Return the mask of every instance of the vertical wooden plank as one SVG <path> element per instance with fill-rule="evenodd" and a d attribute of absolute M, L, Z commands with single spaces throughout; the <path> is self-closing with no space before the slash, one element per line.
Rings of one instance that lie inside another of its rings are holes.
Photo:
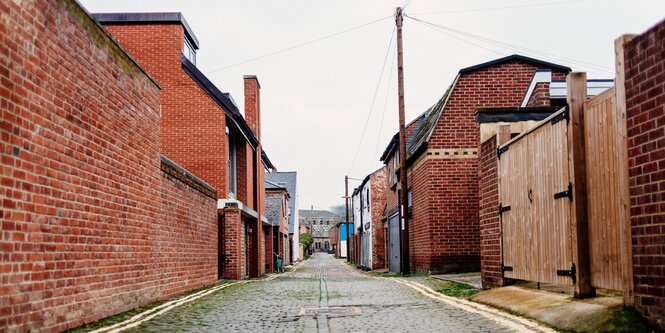
<path fill-rule="evenodd" d="M 571 233 L 572 256 L 573 262 L 576 266 L 577 279 L 574 288 L 574 296 L 578 298 L 595 296 L 595 289 L 591 286 L 589 258 L 588 225 L 586 199 L 586 177 L 584 151 L 584 104 L 587 98 L 586 73 L 574 72 L 567 75 L 567 100 L 570 120 L 568 124 L 568 161 L 571 181 L 573 189 L 573 199 L 571 207 L 570 229 Z"/>
<path fill-rule="evenodd" d="M 617 143 L 618 160 L 617 173 L 617 180 L 619 184 L 620 211 L 621 225 L 620 235 L 621 251 L 621 263 L 623 283 L 623 299 L 625 305 L 634 305 L 632 270 L 632 260 L 630 212 L 628 169 L 627 136 L 626 113 L 625 78 L 625 68 L 624 45 L 636 35 L 624 35 L 615 40 L 615 56 L 616 66 L 615 95 L 617 123 L 617 133 L 616 137 Z"/>

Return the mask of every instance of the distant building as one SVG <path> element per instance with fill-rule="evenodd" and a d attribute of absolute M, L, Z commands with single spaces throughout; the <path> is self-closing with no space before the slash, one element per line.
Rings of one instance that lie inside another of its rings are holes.
<path fill-rule="evenodd" d="M 386 205 L 386 167 L 382 167 L 366 177 L 360 185 L 353 191 L 352 198 L 353 214 L 355 246 L 353 250 L 355 250 L 357 263 L 364 268 L 369 270 L 385 268 L 387 263 L 386 260 L 386 228 L 383 223 L 382 218 Z"/>
<path fill-rule="evenodd" d="M 331 246 L 329 235 L 329 230 L 336 225 L 341 222 L 341 216 L 326 210 L 312 210 L 299 210 L 299 220 L 309 230 L 313 237 L 314 241 L 311 247 L 312 251 L 319 252 L 326 252 L 330 250 Z"/>
<path fill-rule="evenodd" d="M 266 180 L 276 183 L 285 184 L 289 196 L 288 209 L 288 228 L 290 248 L 289 261 L 286 263 L 292 263 L 303 257 L 303 248 L 299 241 L 300 228 L 297 225 L 298 221 L 297 198 L 297 172 L 293 171 L 287 172 L 272 172 L 266 174 Z"/>
<path fill-rule="evenodd" d="M 276 183 L 266 180 L 265 186 L 266 190 L 266 212 L 268 221 L 271 226 L 264 226 L 263 230 L 265 242 L 264 247 L 264 254 L 265 270 L 268 272 L 274 272 L 277 268 L 277 257 L 281 258 L 284 263 L 291 263 L 291 245 L 289 241 L 288 216 L 289 210 L 288 208 L 290 199 L 285 183 Z"/>

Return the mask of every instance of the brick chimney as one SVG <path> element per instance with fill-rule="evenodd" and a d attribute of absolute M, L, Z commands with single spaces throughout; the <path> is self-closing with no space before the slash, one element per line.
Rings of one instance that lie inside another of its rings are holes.
<path fill-rule="evenodd" d="M 245 118 L 249 126 L 254 132 L 259 140 L 261 140 L 261 131 L 260 96 L 260 85 L 258 79 L 255 75 L 245 75 L 244 78 L 245 113 Z"/>

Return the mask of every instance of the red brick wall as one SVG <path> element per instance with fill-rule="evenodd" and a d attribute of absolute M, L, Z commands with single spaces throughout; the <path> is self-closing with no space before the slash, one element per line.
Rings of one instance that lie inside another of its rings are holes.
<path fill-rule="evenodd" d="M 548 82 L 541 82 L 537 83 L 531 96 L 527 103 L 526 107 L 537 107 L 550 106 L 550 93 L 549 95 L 550 83 Z"/>
<path fill-rule="evenodd" d="M 665 330 L 665 22 L 662 22 L 645 33 L 636 37 L 625 46 L 625 64 L 628 146 L 631 206 L 635 307 Z"/>
<path fill-rule="evenodd" d="M 427 153 L 420 157 L 423 161 L 416 161 L 411 168 L 409 186 L 413 194 L 413 215 L 410 221 L 410 244 L 412 269 L 418 272 L 441 272 L 475 270 L 479 269 L 480 243 L 478 182 L 478 160 L 473 151 L 467 153 L 475 157 L 463 158 L 452 156 L 445 157 L 441 152 L 442 149 L 477 149 L 479 144 L 479 127 L 475 120 L 474 113 L 476 109 L 483 107 L 510 107 L 519 106 L 526 92 L 537 67 L 533 65 L 514 61 L 460 75 L 453 91 L 429 141 Z M 565 77 L 565 73 L 558 71 L 552 71 L 553 80 Z M 438 156 L 432 150 L 439 150 Z"/>
<path fill-rule="evenodd" d="M 7 60 L 0 62 L 0 102 L 2 113 L 0 125 L 0 166 L 2 173 L 0 195 L 3 199 L 0 277 L 2 284 L 0 296 L 0 327 L 20 331 L 61 331 L 216 281 L 216 226 L 215 201 L 160 170 L 160 90 L 74 1 L 41 1 L 35 2 L 7 2 L 0 5 L 2 20 L 0 24 L 0 57 Z"/>
<path fill-rule="evenodd" d="M 243 279 L 245 275 L 245 224 L 241 217 L 241 213 L 237 206 L 227 206 L 220 212 L 223 219 L 222 223 L 224 235 L 223 252 L 225 255 L 225 260 L 223 270 L 223 277 L 226 279 L 236 280 Z"/>
<path fill-rule="evenodd" d="M 382 219 L 384 210 L 386 207 L 386 192 L 388 191 L 386 187 L 387 169 L 384 167 L 370 175 L 370 183 L 371 217 L 372 252 L 372 265 L 371 269 L 378 269 L 386 267 L 385 238 L 384 225 Z"/>
<path fill-rule="evenodd" d="M 340 230 L 339 225 L 338 225 L 329 229 L 329 236 L 331 247 L 334 245 L 335 247 L 335 255 L 339 257 L 340 255 Z"/>
<path fill-rule="evenodd" d="M 181 24 L 114 25 L 104 26 L 112 35 L 158 82 L 162 88 L 161 98 L 162 112 L 161 129 L 162 153 L 181 166 L 193 173 L 218 190 L 218 198 L 227 198 L 227 151 L 228 147 L 225 129 L 226 123 L 225 114 L 220 108 L 191 78 L 182 68 L 180 57 L 184 41 L 184 30 Z"/>
<path fill-rule="evenodd" d="M 503 285 L 503 275 L 501 269 L 501 225 L 498 210 L 499 201 L 498 196 L 498 177 L 497 140 L 496 136 L 492 136 L 480 145 L 479 156 L 479 182 L 478 186 L 479 200 L 480 241 L 481 273 L 483 287 L 487 288 L 495 286 L 499 286 Z"/>

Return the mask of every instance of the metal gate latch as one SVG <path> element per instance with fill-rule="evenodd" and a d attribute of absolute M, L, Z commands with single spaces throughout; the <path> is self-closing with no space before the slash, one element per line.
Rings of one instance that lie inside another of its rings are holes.
<path fill-rule="evenodd" d="M 567 190 L 560 192 L 554 194 L 554 199 L 558 199 L 568 197 L 571 202 L 573 198 L 573 196 L 572 183 L 569 182 Z"/>
<path fill-rule="evenodd" d="M 576 281 L 576 268 L 574 263 L 573 263 L 570 270 L 557 270 L 556 272 L 558 276 L 570 276 L 574 284 Z"/>

